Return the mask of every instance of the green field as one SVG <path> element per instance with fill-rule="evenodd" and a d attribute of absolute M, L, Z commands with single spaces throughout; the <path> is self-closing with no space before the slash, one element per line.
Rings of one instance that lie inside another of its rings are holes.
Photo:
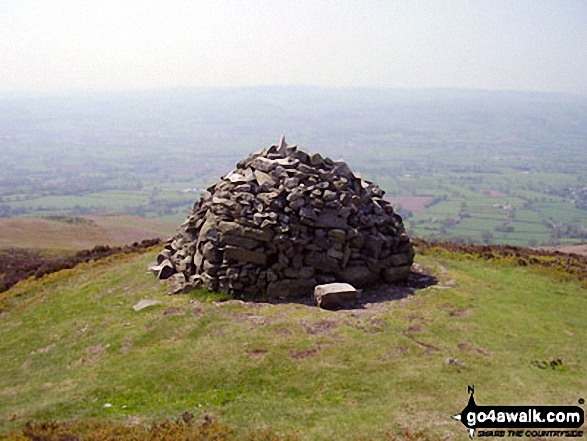
<path fill-rule="evenodd" d="M 176 418 L 186 410 L 201 420 L 206 414 L 234 429 L 236 435 L 246 435 L 248 430 L 270 429 L 279 434 L 297 435 L 301 440 L 380 439 L 409 430 L 436 438 L 466 439 L 465 427 L 449 418 L 466 406 L 468 385 L 475 384 L 477 404 L 546 404 L 558 405 L 575 404 L 586 392 L 587 325 L 584 319 L 587 297 L 584 284 L 555 270 L 471 259 L 444 251 L 419 254 L 416 262 L 436 276 L 438 282 L 403 298 L 367 304 L 364 309 L 328 311 L 301 304 L 270 304 L 235 301 L 219 302 L 225 296 L 198 292 L 187 295 L 165 296 L 166 287 L 144 271 L 148 263 L 155 258 L 155 251 L 146 254 L 117 256 L 22 283 L 0 295 L 0 355 L 0 425 L 2 433 L 20 430 L 28 420 L 95 419 L 126 424 L 144 424 L 165 418 Z M 160 300 L 162 304 L 136 312 L 131 306 L 144 299 Z M 559 358 L 563 365 L 537 367 Z"/>

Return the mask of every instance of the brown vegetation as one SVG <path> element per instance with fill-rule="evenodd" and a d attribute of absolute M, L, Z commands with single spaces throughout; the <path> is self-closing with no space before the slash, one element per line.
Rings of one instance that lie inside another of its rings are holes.
<path fill-rule="evenodd" d="M 95 441 L 118 440 L 146 440 L 153 441 L 182 440 L 211 440 L 220 441 L 237 439 L 274 441 L 296 439 L 291 437 L 281 438 L 272 432 L 266 431 L 255 433 L 251 432 L 246 436 L 237 438 L 230 427 L 222 425 L 208 416 L 199 422 L 194 422 L 194 415 L 185 411 L 180 418 L 174 421 L 166 421 L 154 423 L 149 426 L 137 424 L 118 424 L 105 421 L 91 420 L 66 421 L 60 422 L 52 421 L 37 423 L 27 423 L 24 428 L 19 431 L 8 434 L 7 439 L 15 440 L 56 441 L 75 441 L 88 440 Z"/>
<path fill-rule="evenodd" d="M 88 250 L 84 250 L 71 255 L 52 257 L 48 257 L 40 253 L 21 249 L 10 249 L 0 251 L 0 292 L 5 291 L 20 281 L 32 277 L 40 278 L 45 275 L 64 269 L 70 269 L 80 263 L 104 258 L 119 253 L 126 253 L 141 252 L 153 246 L 162 244 L 160 239 L 151 239 L 140 242 L 136 242 L 131 245 L 120 247 L 111 247 L 107 245 L 100 245 Z"/>
<path fill-rule="evenodd" d="M 259 441 L 292 441 L 300 439 L 296 434 L 279 435 L 271 430 L 250 430 L 245 434 L 239 434 L 231 427 L 220 423 L 207 415 L 200 421 L 195 421 L 194 415 L 188 412 L 184 412 L 181 417 L 173 421 L 167 420 L 146 425 L 134 423 L 124 424 L 96 420 L 52 421 L 37 423 L 27 423 L 22 429 L 8 433 L 4 439 L 19 441 L 79 441 L 83 440 L 92 441 L 120 440 L 147 441 L 199 441 L 221 441 L 236 440 Z M 382 434 L 382 439 L 390 441 L 428 441 L 437 440 L 441 441 L 447 439 L 433 436 L 421 431 L 412 431 L 404 427 L 398 435 L 390 433 Z"/>
<path fill-rule="evenodd" d="M 443 242 L 429 242 L 419 239 L 414 239 L 413 241 L 418 253 L 425 253 L 433 249 L 443 249 L 454 253 L 458 253 L 486 260 L 496 260 L 507 261 L 519 266 L 538 265 L 554 269 L 558 269 L 566 273 L 577 276 L 579 280 L 587 280 L 587 255 L 570 253 L 546 249 L 537 249 L 511 246 L 507 245 L 469 245 Z"/>

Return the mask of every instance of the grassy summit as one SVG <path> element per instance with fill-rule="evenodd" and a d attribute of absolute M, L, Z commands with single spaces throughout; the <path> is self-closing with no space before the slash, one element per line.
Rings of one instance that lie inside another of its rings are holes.
<path fill-rule="evenodd" d="M 300 304 L 245 303 L 238 301 L 219 302 L 220 295 L 197 292 L 187 295 L 165 296 L 166 285 L 155 282 L 144 270 L 156 253 L 117 256 L 25 282 L 0 295 L 0 430 L 0 434 L 21 429 L 26 421 L 93 418 L 114 423 L 133 424 L 177 417 L 186 410 L 201 420 L 206 414 L 233 428 L 236 435 L 268 428 L 280 434 L 298 435 L 300 439 L 376 439 L 403 432 L 403 428 L 449 439 L 466 437 L 463 426 L 449 418 L 466 406 L 468 384 L 475 384 L 478 404 L 576 404 L 587 392 L 587 353 L 586 292 L 584 283 L 553 269 L 471 259 L 460 253 L 433 250 L 417 256 L 416 263 L 436 276 L 438 283 L 399 300 L 367 304 L 364 309 L 331 312 Z M 131 307 L 143 299 L 159 300 L 163 303 L 137 312 Z M 563 364 L 550 367 L 549 361 L 561 359 Z"/>

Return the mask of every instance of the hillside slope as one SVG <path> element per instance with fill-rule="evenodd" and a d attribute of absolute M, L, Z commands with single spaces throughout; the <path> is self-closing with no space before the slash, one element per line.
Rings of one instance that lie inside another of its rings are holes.
<path fill-rule="evenodd" d="M 0 218 L 0 249 L 15 248 L 20 248 L 40 250 L 74 251 L 88 249 L 98 245 L 119 246 L 157 237 L 164 239 L 175 232 L 176 226 L 172 224 L 159 221 L 129 216 L 115 215 L 111 216 L 99 216 L 77 217 L 65 216 L 50 218 L 27 217 L 5 218 Z"/>
<path fill-rule="evenodd" d="M 302 439 L 379 439 L 407 428 L 440 437 L 465 439 L 465 427 L 449 418 L 466 406 L 468 384 L 475 384 L 478 404 L 575 404 L 587 391 L 587 353 L 586 292 L 584 283 L 557 270 L 535 266 L 514 266 L 505 262 L 489 262 L 446 251 L 431 249 L 417 256 L 417 266 L 435 275 L 437 283 L 410 293 L 410 288 L 380 288 L 375 297 L 366 296 L 362 310 L 325 311 L 305 304 L 247 303 L 233 300 L 220 303 L 221 295 L 197 292 L 188 295 L 164 296 L 166 287 L 144 271 L 156 253 L 119 255 L 52 274 L 39 280 L 24 281 L 0 296 L 4 311 L 0 315 L 0 426 L 4 431 L 21 427 L 28 420 L 95 418 L 134 424 L 175 416 L 187 410 L 200 418 L 209 414 L 244 434 L 249 429 L 271 428 L 279 433 L 296 434 Z M 136 312 L 132 307 L 143 299 L 158 300 L 161 304 Z"/>

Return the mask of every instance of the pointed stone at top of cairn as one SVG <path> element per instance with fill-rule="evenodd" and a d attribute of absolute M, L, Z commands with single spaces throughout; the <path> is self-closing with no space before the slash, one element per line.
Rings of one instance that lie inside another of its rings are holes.
<path fill-rule="evenodd" d="M 285 154 L 286 152 L 287 143 L 286 143 L 285 139 L 285 135 L 282 135 L 280 139 L 279 143 L 277 147 L 277 151 L 282 154 Z"/>

